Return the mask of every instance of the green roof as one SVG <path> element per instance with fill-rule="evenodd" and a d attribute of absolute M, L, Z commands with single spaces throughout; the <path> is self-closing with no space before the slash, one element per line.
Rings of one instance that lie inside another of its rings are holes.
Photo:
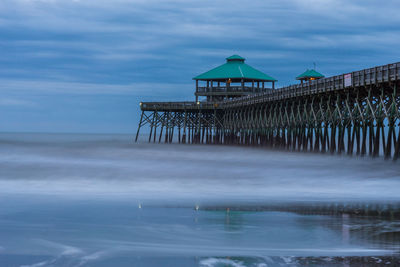
<path fill-rule="evenodd" d="M 236 79 L 242 79 L 242 78 L 246 79 L 266 81 L 278 81 L 270 76 L 257 70 L 254 68 L 244 63 L 245 58 L 241 57 L 237 55 L 233 55 L 225 59 L 228 61 L 226 63 L 197 76 L 192 79 L 197 80 L 207 80 L 230 79 L 228 78 Z"/>
<path fill-rule="evenodd" d="M 309 70 L 308 68 L 305 72 L 295 78 L 298 80 L 309 78 L 324 78 L 325 76 L 318 72 L 313 69 Z"/>
<path fill-rule="evenodd" d="M 233 55 L 225 59 L 228 61 L 235 61 L 233 60 L 243 61 L 244 63 L 245 60 L 246 59 L 238 55 Z"/>

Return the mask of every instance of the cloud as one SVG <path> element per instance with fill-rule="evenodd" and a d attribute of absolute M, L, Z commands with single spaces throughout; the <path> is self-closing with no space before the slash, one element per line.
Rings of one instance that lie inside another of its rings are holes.
<path fill-rule="evenodd" d="M 1 99 L 0 100 L 0 106 L 10 107 L 14 106 L 19 107 L 35 107 L 38 105 L 34 102 L 25 100 L 9 98 L 3 98 Z"/>
<path fill-rule="evenodd" d="M 186 91 L 190 94 L 183 94 L 187 96 L 193 94 L 194 84 L 180 84 L 148 83 L 118 84 L 85 83 L 71 82 L 58 82 L 38 80 L 17 81 L 13 80 L 0 80 L 1 85 L 0 92 L 4 95 L 35 95 L 54 95 L 55 97 L 60 94 L 65 95 L 118 95 L 125 96 L 123 95 L 149 96 L 166 98 L 165 96 L 178 94 Z M 18 105 L 33 106 L 36 104 L 30 101 L 8 98 L 2 98 L 0 101 L 0 105 L 7 106 L 16 106 Z"/>
<path fill-rule="evenodd" d="M 243 1 L 145 0 L 1 0 L 0 5 L 0 48 L 2 52 L 0 59 L 0 92 L 6 93 L 3 98 L 30 101 L 30 97 L 44 94 L 58 97 L 62 94 L 91 96 L 126 95 L 151 100 L 180 100 L 193 98 L 193 84 L 192 77 L 224 62 L 226 57 L 235 54 L 243 55 L 249 64 L 279 79 L 278 86 L 295 83 L 295 77 L 316 62 L 319 70 L 327 76 L 399 61 L 397 45 L 400 41 L 399 27 L 400 21 L 398 1 L 388 0 L 384 4 L 371 0 L 360 1 L 330 0 L 290 0 L 274 1 L 256 0 L 243 3 Z M 2 108 L 22 106 L 22 103 L 3 100 Z"/>

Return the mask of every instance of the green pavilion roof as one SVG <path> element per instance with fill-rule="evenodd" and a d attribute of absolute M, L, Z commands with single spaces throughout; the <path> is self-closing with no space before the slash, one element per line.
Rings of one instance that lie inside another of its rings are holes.
<path fill-rule="evenodd" d="M 305 72 L 295 78 L 298 80 L 310 78 L 324 78 L 325 76 L 313 69 L 307 69 Z"/>
<path fill-rule="evenodd" d="M 238 55 L 233 55 L 225 59 L 228 61 L 226 63 L 199 75 L 193 78 L 195 80 L 209 80 L 230 79 L 228 78 L 235 79 L 244 79 L 264 81 L 278 81 L 270 76 L 244 63 L 245 58 L 241 57 Z"/>
<path fill-rule="evenodd" d="M 234 60 L 242 61 L 244 62 L 245 60 L 246 59 L 238 55 L 233 55 L 225 59 L 228 61 L 236 61 Z"/>

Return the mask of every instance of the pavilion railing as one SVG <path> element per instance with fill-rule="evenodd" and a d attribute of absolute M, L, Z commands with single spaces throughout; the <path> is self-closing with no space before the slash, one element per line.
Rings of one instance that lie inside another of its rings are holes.
<path fill-rule="evenodd" d="M 244 86 L 245 87 L 239 86 L 220 86 L 218 87 L 198 87 L 197 93 L 225 93 L 223 92 L 231 93 L 229 92 L 236 93 L 263 93 L 273 89 L 271 88 L 263 88 Z"/>

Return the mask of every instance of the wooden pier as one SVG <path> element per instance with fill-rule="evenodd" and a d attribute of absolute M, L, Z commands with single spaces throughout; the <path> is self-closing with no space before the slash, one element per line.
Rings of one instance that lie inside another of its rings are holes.
<path fill-rule="evenodd" d="M 224 99 L 215 97 L 222 94 L 207 80 L 206 88 L 199 87 L 196 79 L 196 99 L 200 92 L 216 92 L 215 96 L 207 95 L 206 101 L 183 102 L 140 102 L 142 113 L 136 137 L 137 142 L 140 129 L 147 124 L 150 128 L 148 142 L 169 142 L 207 144 L 253 145 L 295 151 L 309 151 L 325 153 L 368 155 L 374 157 L 382 155 L 386 158 L 398 159 L 400 152 L 400 93 L 398 89 L 400 82 L 400 63 L 394 63 L 335 76 L 306 81 L 299 84 L 277 89 L 265 89 L 263 80 L 260 88 L 261 80 L 253 81 L 250 88 L 243 85 L 250 79 L 244 76 L 237 78 L 245 92 L 252 92 L 240 97 L 229 93 L 231 79 L 226 80 Z"/>

